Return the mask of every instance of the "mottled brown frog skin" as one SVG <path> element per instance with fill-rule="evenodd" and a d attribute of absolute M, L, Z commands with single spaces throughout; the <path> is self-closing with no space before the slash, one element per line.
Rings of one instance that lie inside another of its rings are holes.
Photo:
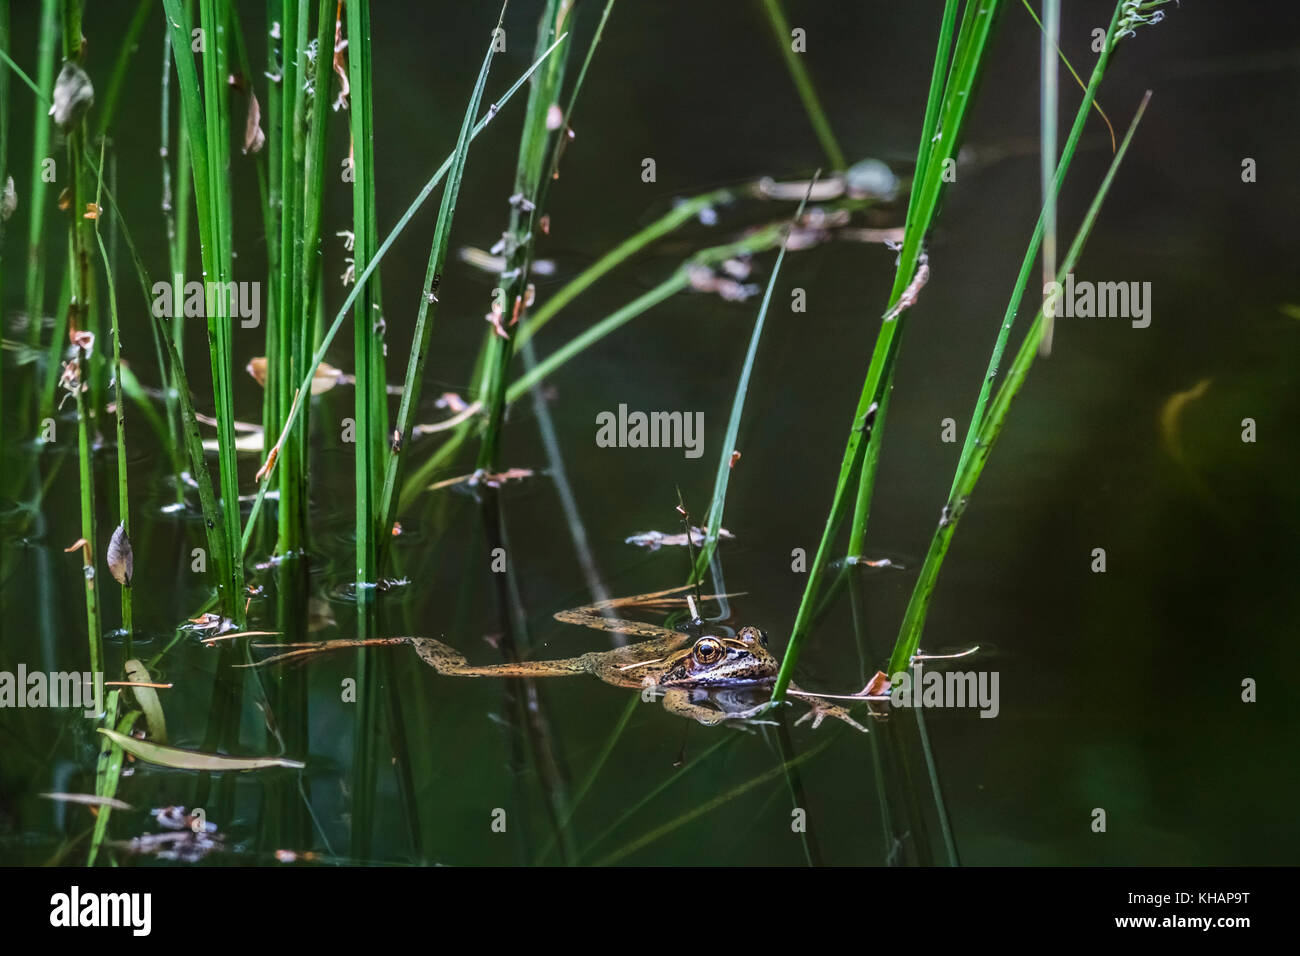
<path fill-rule="evenodd" d="M 613 608 L 629 606 L 662 607 L 682 603 L 680 598 L 668 597 L 685 589 L 677 589 L 615 599 L 555 614 L 557 620 L 644 639 L 638 643 L 563 659 L 474 666 L 456 649 L 429 637 L 401 637 L 279 646 L 300 648 L 262 661 L 266 664 L 345 646 L 411 644 L 422 660 L 442 675 L 469 677 L 539 678 L 589 674 L 615 686 L 652 690 L 662 694 L 665 709 L 709 725 L 755 717 L 767 707 L 766 700 L 750 707 L 736 702 L 745 695 L 721 693 L 724 688 L 761 688 L 774 682 L 780 665 L 768 650 L 766 633 L 755 627 L 743 627 L 734 638 L 708 635 L 697 638 L 657 625 L 607 616 Z M 792 683 L 788 693 L 807 702 L 812 709 L 796 723 L 812 718 L 814 728 L 830 715 L 866 733 L 844 708 L 803 691 Z"/>
<path fill-rule="evenodd" d="M 557 660 L 474 666 L 458 651 L 432 638 L 408 638 L 422 659 L 441 674 L 457 676 L 525 677 L 529 678 L 591 674 L 614 686 L 662 690 L 665 709 L 712 726 L 727 720 L 751 718 L 766 708 L 766 703 L 734 710 L 726 708 L 724 695 L 700 694 L 702 690 L 774 683 L 780 665 L 770 652 L 766 634 L 757 627 L 743 627 L 734 638 L 708 635 L 693 639 L 690 635 L 651 624 L 602 616 L 611 607 L 660 603 L 663 596 L 681 589 L 626 598 L 619 598 L 555 614 L 556 620 L 649 639 L 631 645 Z M 814 728 L 831 715 L 866 733 L 866 728 L 854 721 L 844 708 L 790 685 L 790 694 L 805 700 L 813 707 L 799 722 L 812 717 Z"/>

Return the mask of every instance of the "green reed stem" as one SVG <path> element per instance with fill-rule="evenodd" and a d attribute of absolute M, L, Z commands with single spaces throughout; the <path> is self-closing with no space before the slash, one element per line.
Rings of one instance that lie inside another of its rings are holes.
<path fill-rule="evenodd" d="M 95 792 L 97 796 L 111 798 L 115 796 L 120 779 L 125 756 L 124 751 L 104 734 L 100 745 L 100 756 L 96 774 Z M 140 711 L 131 711 L 118 720 L 121 691 L 114 689 L 108 693 L 102 723 L 124 734 L 129 734 L 140 715 Z M 93 866 L 107 834 L 107 829 L 111 814 L 111 807 L 105 806 L 99 808 L 90 844 L 86 866 Z"/>
<path fill-rule="evenodd" d="M 58 34 L 60 0 L 42 0 L 37 50 L 36 91 L 39 99 L 33 112 L 32 157 L 29 182 L 30 186 L 25 305 L 29 326 L 28 345 L 38 346 L 43 308 L 45 257 L 43 247 L 45 213 L 51 201 L 47 188 L 49 182 L 44 174 L 49 151 L 50 119 L 46 112 L 53 91 L 56 38 Z"/>
<path fill-rule="evenodd" d="M 897 311 L 904 293 L 918 276 L 923 242 L 933 220 L 944 185 L 945 160 L 954 160 L 961 138 L 961 132 L 999 5 L 999 0 L 968 0 L 945 84 L 944 79 L 955 19 L 956 0 L 948 0 L 943 16 L 918 155 L 917 175 L 912 186 L 898 271 L 850 429 L 830 509 L 793 626 L 790 641 L 773 689 L 773 701 L 781 701 L 791 680 L 805 638 L 834 539 L 847 510 L 847 489 L 854 473 L 860 471 L 870 439 L 879 443 L 884 427 L 878 411 L 891 382 L 907 310 Z M 859 506 L 870 500 L 870 485 L 856 497 Z M 865 510 L 856 517 L 855 524 L 865 524 Z"/>
<path fill-rule="evenodd" d="M 164 31 L 160 88 L 160 148 L 162 187 L 161 206 L 167 240 L 169 276 L 173 283 L 182 282 L 187 259 L 190 179 L 183 173 L 189 163 L 189 141 L 182 131 L 177 137 L 176 175 L 174 193 L 170 152 L 171 134 L 170 107 L 171 72 L 171 34 Z M 163 374 L 169 363 L 160 363 L 159 371 L 166 394 L 168 447 L 173 459 L 175 476 L 174 489 L 177 503 L 184 502 L 184 483 L 180 480 L 181 464 L 181 418 L 177 382 Z M 183 324 L 183 310 L 178 309 L 171 321 L 170 337 L 179 356 L 184 357 Z"/>
<path fill-rule="evenodd" d="M 495 36 L 489 43 L 464 115 L 448 181 L 437 218 L 424 281 L 396 424 L 396 445 L 386 462 L 378 509 L 380 524 L 377 534 L 389 534 L 392 526 L 398 471 L 403 458 L 402 449 L 411 439 L 412 418 L 417 407 L 431 340 L 432 327 L 451 230 L 472 134 L 473 118 L 478 110 L 495 50 Z M 499 17 L 497 29 L 502 25 Z"/>
<path fill-rule="evenodd" d="M 818 169 L 809 184 L 809 191 L 804 196 L 784 233 L 776 260 L 772 268 L 751 336 L 734 395 L 725 435 L 721 448 L 718 468 L 708 514 L 707 529 L 693 568 L 691 583 L 702 580 L 716 549 L 733 462 L 746 395 L 772 295 L 787 249 L 789 235 L 802 216 L 810 194 L 821 173 Z"/>
<path fill-rule="evenodd" d="M 1059 91 L 1059 70 L 1057 53 L 1060 28 L 1061 0 L 1044 0 L 1044 22 L 1040 58 L 1040 173 L 1043 202 L 1043 249 L 1042 268 L 1043 284 L 1047 284 L 1056 273 L 1057 248 L 1056 203 L 1053 176 L 1057 162 Z M 1042 345 L 1045 355 L 1050 354 L 1053 336 L 1053 326 L 1050 320 L 1046 325 Z"/>
<path fill-rule="evenodd" d="M 75 399 L 78 421 L 78 452 L 81 519 L 81 536 L 85 543 L 82 549 L 90 670 L 92 674 L 103 673 L 104 665 L 97 568 L 97 531 L 94 472 L 86 396 L 82 384 L 88 354 L 79 346 L 72 361 L 76 363 Z"/>
<path fill-rule="evenodd" d="M 357 302 L 354 314 L 354 359 L 355 480 L 356 584 L 374 583 L 378 577 L 378 552 L 376 535 L 384 533 L 376 515 L 384 467 L 389 456 L 387 444 L 388 416 L 380 285 L 377 275 Z M 378 243 L 372 90 L 372 56 L 369 0 L 355 0 L 347 5 L 348 59 L 351 95 L 350 117 L 353 152 L 353 250 L 355 271 L 364 269 L 375 256 Z"/>
<path fill-rule="evenodd" d="M 935 531 L 910 599 L 889 664 L 889 675 L 905 671 L 917 649 L 938 575 L 957 525 L 966 508 L 994 444 L 999 436 L 1011 405 L 1023 384 L 1040 346 L 1044 328 L 1044 312 L 1040 307 L 1007 374 L 983 420 L 972 453 L 960 461 L 951 492 L 941 520 Z M 1090 233 L 1102 204 L 1149 100 L 1149 92 L 1137 110 L 1126 135 L 1059 269 L 1056 280 L 1061 281 L 1073 268 Z M 1115 20 L 1108 36 L 1106 51 L 1113 48 Z M 1086 115 L 1088 105 L 1086 101 L 1079 114 Z"/>
<path fill-rule="evenodd" d="M 1054 224 L 1056 201 L 1073 158 L 1109 62 L 1122 4 L 1117 3 L 1108 31 L 1104 49 L 1100 53 L 1058 162 L 1054 163 L 1055 171 L 1050 180 L 1045 200 L 1024 256 L 992 350 L 986 372 L 981 384 L 955 474 L 950 496 L 955 493 L 958 478 L 976 449 L 980 432 L 985 420 L 987 407 L 993 384 L 1002 362 L 1007 341 L 1050 221 Z M 1044 342 L 1048 341 L 1051 324 L 1048 320 Z"/>
<path fill-rule="evenodd" d="M 517 156 L 514 190 L 505 241 L 505 266 L 499 278 L 499 297 L 494 307 L 503 311 L 499 321 L 505 335 L 489 335 L 482 387 L 487 418 L 476 466 L 493 472 L 499 469 L 500 438 L 504 420 L 508 372 L 515 346 L 516 323 L 526 308 L 524 303 L 539 217 L 540 188 L 548 154 L 547 147 L 551 133 L 547 123 L 548 112 L 558 99 L 571 44 L 566 46 L 562 52 L 548 61 L 546 68 L 537 75 L 530 90 Z M 573 10 L 564 0 L 547 0 L 539 24 L 535 49 L 535 57 L 558 39 L 564 20 Z"/>
<path fill-rule="evenodd" d="M 8 175 L 8 141 L 10 106 L 9 75 L 7 70 L 0 69 L 0 190 L 5 189 Z M 0 0 L 0 49 L 7 49 L 11 46 L 9 0 Z M 6 230 L 3 219 L 0 219 L 0 303 L 4 302 L 4 250 Z M 0 355 L 0 449 L 4 448 L 3 377 L 4 357 Z"/>
<path fill-rule="evenodd" d="M 375 256 L 357 276 L 356 281 L 330 325 L 321 337 L 301 385 L 296 389 L 278 439 L 272 450 L 273 458 L 269 458 L 245 528 L 242 547 L 246 552 L 271 478 L 275 472 L 279 448 L 309 395 L 311 380 L 351 309 L 387 252 L 450 169 L 455 156 L 453 152 L 435 172 L 411 203 L 376 251 Z M 481 132 L 561 42 L 562 37 L 525 71 L 489 109 L 487 113 L 472 129 L 471 140 Z"/>
<path fill-rule="evenodd" d="M 227 290 L 232 279 L 231 219 L 228 171 L 229 159 L 229 115 L 227 95 L 226 25 L 229 20 L 226 0 L 200 0 L 200 22 L 205 50 L 202 60 L 202 97 L 191 42 L 190 21 L 180 0 L 163 0 L 176 68 L 183 118 L 191 148 L 190 155 L 205 283 L 218 282 L 218 294 L 206 298 L 215 412 L 218 424 L 221 537 L 226 553 L 215 557 L 221 579 L 219 587 L 228 614 L 239 624 L 243 618 L 243 563 L 236 544 L 241 540 L 233 407 L 232 332 Z"/>
<path fill-rule="evenodd" d="M 72 297 L 69 322 L 74 329 L 90 331 L 96 339 L 100 338 L 96 311 L 93 306 L 95 296 L 94 279 L 90 258 L 92 223 L 84 216 L 90 193 L 84 171 L 91 167 L 86 157 L 87 137 L 87 122 L 83 114 L 67 131 L 66 140 L 69 175 L 72 183 L 70 205 L 70 260 Z M 79 62 L 82 56 L 82 5 L 80 0 L 64 0 L 62 11 L 64 56 L 66 61 Z M 88 410 L 97 421 L 104 404 L 104 386 L 102 363 L 92 362 L 82 370 L 89 386 Z M 51 341 L 50 361 L 56 363 L 62 351 L 62 341 L 55 339 Z"/>
<path fill-rule="evenodd" d="M 102 217 L 101 194 L 97 191 L 95 203 L 97 213 L 94 231 L 104 268 L 110 311 L 113 346 L 113 378 L 115 385 L 116 450 L 117 454 L 119 520 L 128 545 L 131 541 L 125 424 L 125 404 L 122 380 L 121 339 L 114 281 L 108 253 L 99 229 L 99 224 Z M 131 656 L 131 648 L 133 629 L 133 603 L 130 579 L 121 586 L 121 604 L 122 626 L 126 637 L 127 657 Z M 102 187 L 102 176 L 104 140 L 101 139 L 100 163 L 97 169 L 97 179 Z"/>
<path fill-rule="evenodd" d="M 228 548 L 218 503 L 207 467 L 193 397 L 179 352 L 162 320 L 153 314 L 153 285 L 113 191 L 100 180 L 99 187 L 112 210 L 135 268 L 145 313 L 153 319 L 160 344 L 164 346 L 169 367 L 159 371 L 163 379 L 173 381 L 180 406 L 183 439 L 198 490 L 209 551 L 217 565 L 217 588 L 220 604 L 227 604 L 239 596 L 229 597 L 224 590 L 229 577 L 223 570 Z M 128 389 L 133 376 L 123 368 L 123 386 Z M 157 665 L 156 657 L 149 666 Z"/>

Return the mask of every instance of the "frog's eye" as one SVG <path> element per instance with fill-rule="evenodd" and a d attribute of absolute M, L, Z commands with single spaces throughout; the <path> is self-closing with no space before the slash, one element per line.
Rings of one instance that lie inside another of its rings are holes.
<path fill-rule="evenodd" d="M 702 638 L 694 645 L 694 655 L 699 662 L 706 665 L 714 663 L 719 660 L 723 653 L 721 643 L 711 638 Z"/>

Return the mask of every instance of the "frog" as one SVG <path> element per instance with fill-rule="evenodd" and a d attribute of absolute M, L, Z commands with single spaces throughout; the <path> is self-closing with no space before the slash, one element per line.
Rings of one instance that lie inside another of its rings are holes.
<path fill-rule="evenodd" d="M 768 633 L 756 626 L 743 626 L 733 635 L 693 634 L 655 624 L 616 617 L 611 612 L 620 607 L 670 607 L 687 588 L 674 588 L 627 597 L 611 598 L 554 614 L 555 620 L 642 639 L 616 648 L 566 658 L 481 665 L 472 665 L 460 651 L 434 638 L 409 636 L 270 645 L 291 650 L 260 661 L 265 665 L 342 647 L 410 644 L 422 661 L 441 675 L 463 677 L 538 678 L 590 675 L 616 687 L 639 689 L 653 697 L 661 697 L 664 709 L 710 727 L 729 721 L 750 721 L 769 708 L 768 695 L 751 692 L 769 689 L 775 682 L 780 664 L 770 651 Z M 868 729 L 853 719 L 845 708 L 790 683 L 787 693 L 808 703 L 811 708 L 795 724 L 811 720 L 814 730 L 828 717 L 833 717 L 864 733 Z M 701 602 L 738 595 L 702 595 Z"/>

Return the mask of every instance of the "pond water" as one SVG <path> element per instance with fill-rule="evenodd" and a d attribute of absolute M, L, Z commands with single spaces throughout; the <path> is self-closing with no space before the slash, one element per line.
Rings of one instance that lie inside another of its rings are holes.
<path fill-rule="evenodd" d="M 589 676 L 527 682 L 438 676 L 404 645 L 333 653 L 293 668 L 244 669 L 246 641 L 211 649 L 177 626 L 202 611 L 212 591 L 189 557 L 204 537 L 196 492 L 179 511 L 166 457 L 138 414 L 129 423 L 138 658 L 154 659 L 171 744 L 238 755 L 284 754 L 307 767 L 210 774 L 132 763 L 117 795 L 139 809 L 114 815 L 109 836 L 122 841 L 157 829 L 146 808 L 200 807 L 225 841 L 204 863 L 273 863 L 282 849 L 329 861 L 435 864 L 566 862 L 668 864 L 1273 864 L 1294 862 L 1299 848 L 1296 677 L 1300 292 L 1297 288 L 1296 58 L 1283 39 L 1289 7 L 1261 2 L 1230 13 L 1187 3 L 1121 46 L 1099 100 L 1121 134 L 1146 88 L 1155 94 L 1077 270 L 1079 280 L 1149 282 L 1150 321 L 1060 317 L 1052 357 L 1035 365 L 954 539 L 922 637 L 927 651 L 980 650 L 950 667 L 998 674 L 998 711 L 894 708 L 864 736 L 833 719 L 812 730 L 798 703 L 771 725 L 705 727 Z M 503 629 L 536 661 L 610 648 L 610 634 L 554 621 L 554 613 L 595 601 L 560 495 L 566 481 L 605 592 L 627 596 L 681 585 L 690 567 L 683 547 L 638 548 L 624 539 L 646 531 L 679 532 L 678 490 L 698 522 L 707 507 L 732 399 L 759 302 L 684 291 L 602 341 L 546 381 L 553 448 L 526 398 L 509 415 L 501 464 L 539 472 L 500 490 L 500 515 L 462 488 L 425 492 L 405 511 L 369 634 L 438 637 L 477 663 L 498 663 Z M 1038 31 L 1017 3 L 1005 9 L 965 136 L 971 157 L 949 189 L 929 245 L 931 279 L 907 318 L 865 550 L 903 567 L 857 572 L 803 647 L 797 681 L 807 689 L 850 695 L 886 661 L 950 483 L 986 361 L 1038 209 Z M 576 132 L 548 201 L 552 228 L 537 249 L 558 271 L 537 281 L 539 301 L 681 198 L 761 177 L 798 180 L 824 162 L 759 5 L 617 4 L 573 118 Z M 894 253 L 880 245 L 836 241 L 786 256 L 753 372 L 728 493 L 720 558 L 734 626 L 761 625 L 782 652 L 806 581 L 791 553 L 817 548 L 845 439 L 893 277 Z M 5 348 L 0 671 L 87 669 L 82 564 L 67 548 L 81 536 L 75 417 L 69 402 L 46 445 L 19 419 L 22 352 Z M 807 63 L 844 150 L 911 172 L 942 3 L 785 6 L 808 34 Z M 451 148 L 490 22 L 478 5 L 374 10 L 379 224 L 386 231 Z M 343 385 L 313 399 L 309 554 L 256 572 L 248 626 L 296 640 L 350 639 L 361 631 L 353 592 L 352 447 L 339 438 L 353 394 Z M 87 809 L 41 799 L 41 792 L 94 792 L 96 724 L 67 709 L 1 709 L 0 714 L 0 862 L 85 862 Z M 167 271 L 157 163 L 161 12 L 155 11 L 127 77 L 115 133 L 119 201 L 152 273 Z M 664 279 L 691 251 L 792 210 L 749 202 L 672 236 L 586 291 L 535 339 L 541 357 Z M 494 279 L 457 260 L 443 277 L 421 422 L 446 416 L 432 404 L 444 390 L 466 394 Z M 472 146 L 452 244 L 489 248 L 506 226 L 523 97 Z M 382 265 L 390 383 L 403 371 L 436 211 L 431 202 Z M 620 408 L 703 413 L 704 451 L 599 446 L 596 416 Z M 1067 242 L 1111 158 L 1101 121 L 1090 122 L 1059 208 Z M 236 270 L 265 271 L 255 175 L 236 164 Z M 328 193 L 322 260 L 327 316 L 341 304 L 349 194 Z M 5 340 L 21 338 L 26 210 L 19 206 L 4 245 Z M 489 98 L 528 66 L 538 4 L 515 3 L 506 17 L 508 45 L 490 79 Z M 122 279 L 124 357 L 148 387 L 160 382 L 131 276 Z M 86 18 L 91 77 L 102 84 L 131 11 L 95 8 Z M 1108 20 L 1109 4 L 1069 5 L 1062 36 L 1081 73 L 1092 63 L 1083 36 Z M 11 80 L 10 163 L 27 172 L 32 95 Z M 95 451 L 100 515 L 116 513 L 112 435 Z M 186 342 L 201 413 L 212 409 L 200 320 Z M 12 10 L 13 51 L 22 65 L 34 60 L 36 11 Z M 1181 456 L 1172 455 L 1160 422 L 1166 402 L 1205 381 L 1178 416 Z M 237 370 L 236 418 L 260 422 L 262 389 Z M 235 369 L 266 352 L 259 330 L 235 330 Z M 262 54 L 261 5 L 240 8 L 255 60 Z M 119 621 L 117 589 L 101 570 L 106 629 Z M 474 471 L 472 440 L 434 478 Z M 584 50 L 601 5 L 582 3 L 578 27 Z M 62 244 L 52 242 L 46 302 L 56 297 Z M 351 333 L 343 332 L 328 361 L 351 369 Z M 260 456 L 240 457 L 241 488 L 251 493 Z M 347 154 L 341 122 L 328 142 L 331 163 Z M 1072 116 L 1079 90 L 1062 74 L 1063 111 Z M 880 226 L 901 225 L 902 202 L 877 213 Z M 407 449 L 419 462 L 442 441 L 434 435 Z M 110 637 L 108 671 L 118 672 L 126 648 Z M 507 575 L 492 573 L 494 545 L 506 544 Z M 751 282 L 766 283 L 775 255 L 765 253 Z M 1242 182 L 1243 159 L 1257 160 L 1258 181 Z M 794 288 L 806 290 L 806 312 L 787 307 Z M 656 182 L 641 181 L 643 158 L 655 158 Z M 1258 702 L 1242 702 L 1244 680 L 1256 681 Z M 111 850 L 123 864 L 153 859 Z"/>

